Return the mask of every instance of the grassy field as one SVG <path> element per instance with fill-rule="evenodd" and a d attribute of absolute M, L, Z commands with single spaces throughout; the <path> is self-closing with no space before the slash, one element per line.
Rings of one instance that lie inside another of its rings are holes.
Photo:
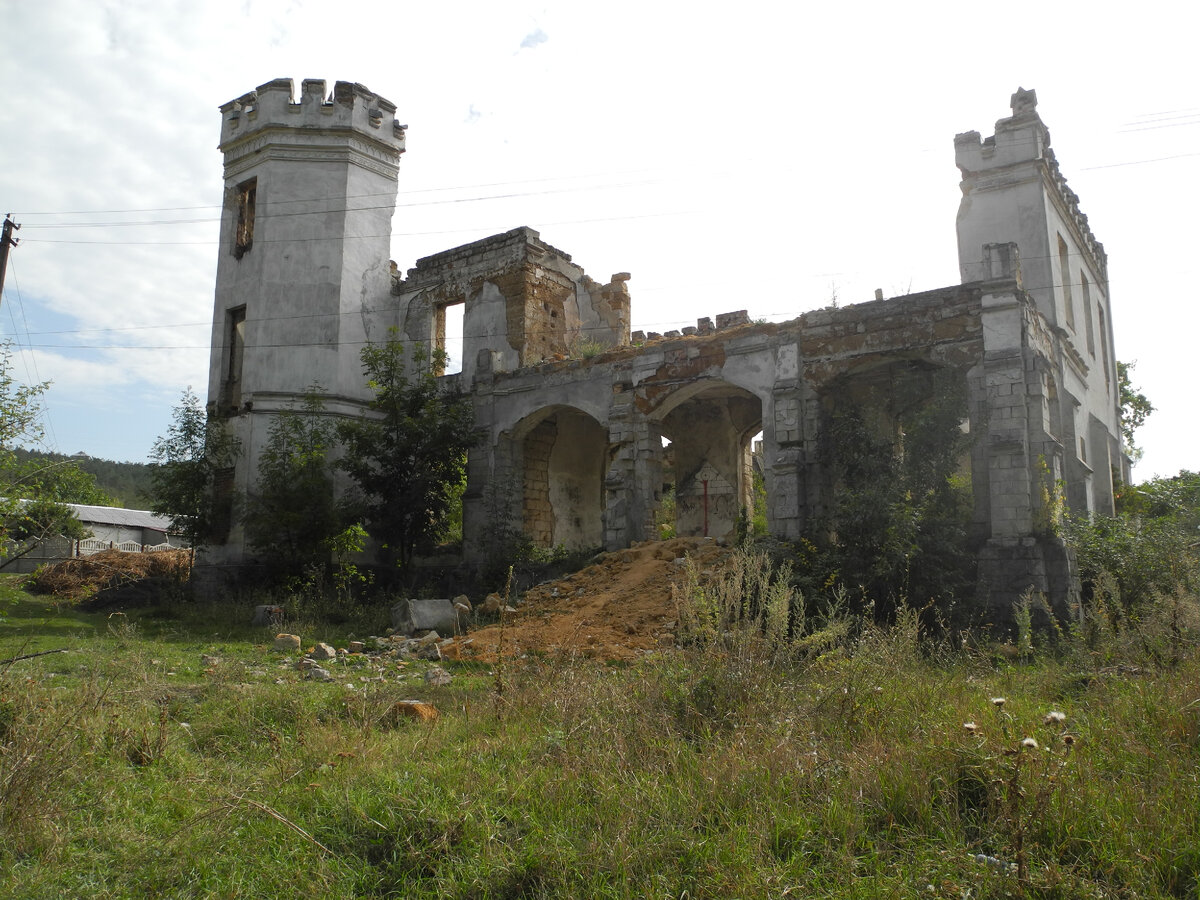
<path fill-rule="evenodd" d="M 274 630 L 245 628 L 249 608 L 177 606 L 113 617 L 59 609 L 6 580 L 0 586 L 0 659 L 67 647 L 66 651 L 0 665 L 0 895 L 7 897 L 687 897 L 1107 898 L 1200 897 L 1200 656 L 1195 633 L 1148 622 L 1061 639 L 1020 660 L 957 639 L 953 647 L 922 640 L 913 616 L 886 630 L 856 621 L 772 663 L 753 640 L 716 640 L 616 667 L 549 656 L 495 665 L 442 663 L 455 677 L 447 687 L 426 685 L 423 662 L 351 655 L 330 666 L 334 682 L 304 681 L 295 660 L 270 649 Z M 441 714 L 432 724 L 396 716 L 393 704 L 402 699 L 427 699 Z M 306 642 L 346 643 L 346 631 L 290 623 Z"/>

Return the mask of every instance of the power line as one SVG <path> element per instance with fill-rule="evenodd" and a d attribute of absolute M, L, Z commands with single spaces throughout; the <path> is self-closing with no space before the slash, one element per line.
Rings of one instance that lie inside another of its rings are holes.
<path fill-rule="evenodd" d="M 329 241 L 365 240 L 382 238 L 411 237 L 459 234 L 483 231 L 493 233 L 504 226 L 475 226 L 464 228 L 379 234 L 328 236 L 319 236 L 304 238 L 281 238 L 271 239 L 255 237 L 255 244 L 290 243 L 307 243 Z M 114 246 L 206 246 L 219 245 L 221 240 L 191 241 L 101 241 L 42 238 L 25 238 L 26 241 L 47 244 L 99 245 Z M 694 210 L 677 211 L 558 221 L 534 222 L 537 228 L 571 225 L 670 217 L 694 214 Z"/>
<path fill-rule="evenodd" d="M 275 200 L 274 203 L 296 203 L 335 199 L 347 200 L 383 196 L 400 196 L 460 190 L 468 190 L 524 184 L 531 184 L 589 178 L 632 175 L 647 172 L 664 171 L 656 169 L 641 169 L 607 173 L 595 173 L 462 185 L 425 188 L 413 190 L 384 191 L 322 198 L 300 198 L 289 200 Z M 13 215 L 26 216 L 81 215 L 190 211 L 223 208 L 220 204 L 198 206 L 96 210 L 69 210 L 49 212 L 18 212 Z"/>
<path fill-rule="evenodd" d="M 28 359 L 23 351 L 20 355 L 26 368 L 26 377 L 30 377 L 29 366 L 32 362 L 34 379 L 30 379 L 30 385 L 39 385 L 43 383 L 37 365 L 31 341 L 28 345 Z M 43 396 L 38 404 L 38 409 L 50 435 L 52 448 L 57 448 L 58 444 L 56 435 L 48 405 Z M 22 319 L 25 323 L 26 332 L 28 336 L 28 324 L 21 295 L 16 269 L 15 260 L 9 259 L 8 264 L 12 271 L 13 279 L 13 286 L 16 292 L 17 304 L 21 311 Z M 12 315 L 12 303 L 9 304 L 10 316 Z M 18 338 L 17 344 L 18 350 L 22 349 Z M 16 331 L 16 324 L 14 319 L 14 331 Z"/>
<path fill-rule="evenodd" d="M 333 200 L 344 202 L 353 198 L 346 196 L 272 201 L 268 200 L 259 214 L 262 220 L 337 213 L 414 208 L 424 206 L 444 205 L 562 194 L 659 184 L 662 180 L 644 180 L 572 187 L 541 191 L 529 191 L 432 200 L 412 203 L 386 203 L 370 206 L 345 206 L 290 212 L 270 212 L 271 207 L 277 204 L 292 203 L 323 203 Z M 111 227 L 208 224 L 221 221 L 220 217 L 200 219 L 162 219 L 138 221 L 79 222 L 30 224 L 32 228 L 43 229 Z M 376 194 L 358 195 L 362 197 L 385 196 L 396 197 L 395 192 L 381 192 Z M 222 207 L 198 207 L 205 209 Z"/>

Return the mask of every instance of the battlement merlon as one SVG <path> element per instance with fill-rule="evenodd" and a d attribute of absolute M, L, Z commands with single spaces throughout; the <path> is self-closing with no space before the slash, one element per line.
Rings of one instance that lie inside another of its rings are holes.
<path fill-rule="evenodd" d="M 955 135 L 955 151 L 956 163 L 962 175 L 961 189 L 964 197 L 972 191 L 1000 189 L 1022 178 L 1021 165 L 1031 165 L 1039 167 L 1047 187 L 1054 193 L 1068 220 L 1073 222 L 1103 277 L 1107 282 L 1107 256 L 1102 244 L 1091 232 L 1087 217 L 1080 209 L 1078 196 L 1069 187 L 1050 144 L 1050 134 L 1037 112 L 1036 91 L 1020 88 L 1011 97 L 1012 116 L 996 121 L 994 135 L 983 140 L 976 130 Z"/>
<path fill-rule="evenodd" d="M 221 106 L 222 124 L 219 149 L 226 152 L 248 137 L 269 128 L 310 129 L 353 131 L 387 148 L 397 156 L 404 152 L 406 127 L 393 117 L 397 106 L 359 83 L 337 81 L 331 94 L 324 79 L 304 79 L 299 99 L 295 99 L 294 86 L 292 79 L 281 78 L 270 81 L 252 91 Z"/>

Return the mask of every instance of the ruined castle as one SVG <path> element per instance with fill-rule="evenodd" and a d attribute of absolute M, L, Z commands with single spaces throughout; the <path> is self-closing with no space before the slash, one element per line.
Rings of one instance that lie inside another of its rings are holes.
<path fill-rule="evenodd" d="M 444 346 L 447 308 L 463 304 L 463 370 L 451 375 L 472 398 L 483 441 L 469 456 L 463 527 L 467 552 L 480 546 L 498 496 L 535 544 L 616 549 L 653 536 L 663 494 L 669 440 L 678 535 L 727 536 L 751 500 L 751 444 L 759 433 L 771 533 L 795 539 L 821 514 L 832 492 L 820 450 L 823 421 L 842 402 L 864 406 L 881 434 L 900 434 L 903 399 L 929 391 L 935 375 L 953 380 L 966 392 L 973 508 L 971 526 L 979 541 L 979 603 L 1003 609 L 1029 587 L 1063 603 L 1072 588 L 1071 562 L 1061 541 L 1045 523 L 1047 498 L 1059 493 L 1074 512 L 1112 513 L 1114 477 L 1128 478 L 1128 460 L 1122 450 L 1106 259 L 1059 168 L 1032 91 L 1019 90 L 991 137 L 962 133 L 953 141 L 963 194 L 957 222 L 961 283 L 931 291 L 807 313 L 782 324 L 754 324 L 743 310 L 703 319 L 677 333 L 632 333 L 627 273 L 596 282 L 568 255 L 523 227 L 422 259 L 402 277 L 388 257 L 404 132 L 392 104 L 359 84 L 305 80 L 298 98 L 287 79 L 271 81 L 221 107 L 225 186 L 210 363 L 208 414 L 223 419 L 240 440 L 241 455 L 218 489 L 241 493 L 252 487 L 271 418 L 319 383 L 330 415 L 359 415 L 367 395 L 358 353 L 365 342 L 385 339 L 393 327 L 412 345 Z M 231 519 L 224 541 L 207 551 L 208 565 L 238 565 L 249 558 L 239 524 Z"/>

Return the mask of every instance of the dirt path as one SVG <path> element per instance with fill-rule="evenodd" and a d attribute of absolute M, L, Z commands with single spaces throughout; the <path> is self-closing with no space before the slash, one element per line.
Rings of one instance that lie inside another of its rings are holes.
<path fill-rule="evenodd" d="M 676 614 L 671 588 L 683 575 L 682 559 L 690 556 L 701 570 L 710 567 L 730 552 L 707 538 L 680 538 L 662 542 L 645 542 L 626 550 L 606 554 L 600 561 L 565 578 L 530 589 L 516 613 L 507 614 L 503 627 L 495 624 L 470 633 L 470 643 L 461 648 L 463 658 L 494 659 L 499 654 L 514 656 L 530 653 L 570 653 L 604 659 L 631 659 L 642 653 L 673 642 Z"/>

